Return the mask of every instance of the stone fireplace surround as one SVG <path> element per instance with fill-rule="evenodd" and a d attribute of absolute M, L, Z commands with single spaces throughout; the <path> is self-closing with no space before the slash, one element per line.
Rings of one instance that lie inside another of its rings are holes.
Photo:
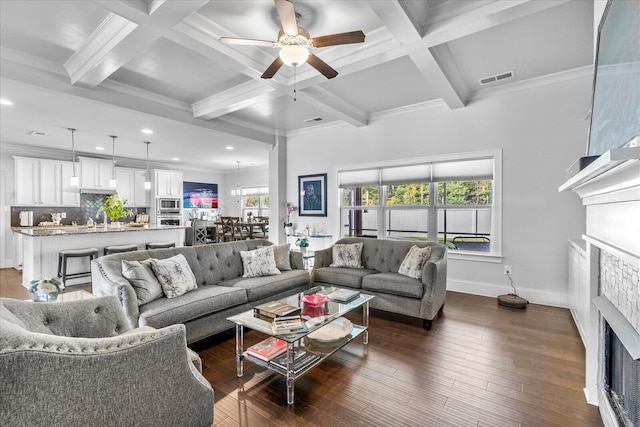
<path fill-rule="evenodd" d="M 640 149 L 638 138 L 628 147 L 608 151 L 560 187 L 560 191 L 572 191 L 578 194 L 586 208 L 586 232 L 584 236 L 587 267 L 582 291 L 588 293 L 585 322 L 582 326 L 585 330 L 586 370 L 585 394 L 588 402 L 598 406 L 605 426 L 619 426 L 617 418 L 604 390 L 604 342 L 605 320 L 611 327 L 633 359 L 638 360 L 640 355 Z"/>

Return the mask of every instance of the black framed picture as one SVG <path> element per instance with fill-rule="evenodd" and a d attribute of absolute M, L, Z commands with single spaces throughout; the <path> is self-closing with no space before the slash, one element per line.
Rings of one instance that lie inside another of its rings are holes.
<path fill-rule="evenodd" d="M 327 216 L 327 173 L 323 174 L 298 176 L 299 196 L 299 216 Z"/>

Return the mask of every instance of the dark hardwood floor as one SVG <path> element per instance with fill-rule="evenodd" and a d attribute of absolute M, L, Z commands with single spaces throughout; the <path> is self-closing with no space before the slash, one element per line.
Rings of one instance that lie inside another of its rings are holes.
<path fill-rule="evenodd" d="M 452 292 L 448 292 L 444 314 L 434 322 L 432 331 L 424 331 L 419 320 L 372 310 L 369 345 L 365 347 L 360 338 L 349 344 L 296 382 L 296 405 L 287 406 L 284 379 L 246 361 L 244 378 L 235 376 L 234 339 L 232 333 L 223 333 L 192 347 L 199 352 L 204 364 L 203 374 L 215 388 L 215 426 L 523 426 L 602 426 L 597 407 L 587 405 L 584 396 L 584 348 L 568 310 L 532 304 L 522 311 L 498 306 L 495 299 Z M 29 298 L 29 292 L 19 285 L 20 273 L 12 269 L 2 269 L 0 273 L 0 297 Z M 245 333 L 245 348 L 265 338 L 255 331 Z M 358 321 L 361 315 L 350 315 L 351 320 Z"/>

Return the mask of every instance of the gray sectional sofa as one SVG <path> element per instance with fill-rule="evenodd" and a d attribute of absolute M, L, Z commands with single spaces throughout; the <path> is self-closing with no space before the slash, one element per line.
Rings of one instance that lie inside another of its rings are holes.
<path fill-rule="evenodd" d="M 185 324 L 187 343 L 193 343 L 234 326 L 225 318 L 250 309 L 259 304 L 292 295 L 309 288 L 309 274 L 304 268 L 301 253 L 293 251 L 289 252 L 291 271 L 283 271 L 278 275 L 248 278 L 243 278 L 243 266 L 240 251 L 248 251 L 273 244 L 265 240 L 247 240 L 188 247 L 148 250 L 107 255 L 92 261 L 92 287 L 94 295 L 116 295 L 122 304 L 132 327 L 147 326 L 159 328 L 174 324 Z M 180 296 L 169 299 L 163 296 L 140 306 L 136 292 L 131 284 L 122 274 L 122 260 L 141 261 L 151 258 L 162 259 L 173 257 L 178 254 L 183 254 L 195 276 L 198 288 Z"/>
<path fill-rule="evenodd" d="M 370 303 L 370 307 L 382 310 L 420 318 L 425 329 L 430 330 L 432 322 L 444 307 L 446 291 L 447 267 L 447 245 L 431 242 L 419 242 L 362 238 L 345 238 L 334 243 L 338 244 L 363 243 L 361 259 L 363 268 L 329 267 L 332 263 L 332 248 L 316 251 L 311 281 L 314 285 L 335 286 L 360 289 L 365 293 L 377 296 Z M 398 271 L 406 255 L 414 244 L 420 247 L 431 246 L 431 255 L 424 264 L 421 280 L 399 274 Z"/>

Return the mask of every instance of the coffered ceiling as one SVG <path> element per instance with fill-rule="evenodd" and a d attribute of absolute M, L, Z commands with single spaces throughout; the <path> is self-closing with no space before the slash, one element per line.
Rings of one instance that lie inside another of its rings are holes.
<path fill-rule="evenodd" d="M 593 63 L 593 3 L 581 0 L 477 0 L 424 0 L 315 1 L 293 0 L 300 25 L 314 37 L 362 29 L 366 36 L 364 43 L 314 49 L 314 53 L 340 73 L 330 81 L 306 63 L 295 69 L 285 66 L 269 81 L 259 77 L 279 53 L 276 48 L 222 44 L 219 37 L 237 37 L 276 41 L 280 25 L 273 1 L 142 0 L 46 1 L 0 0 L 0 95 L 14 104 L 1 106 L 1 143 L 70 150 L 69 126 L 77 129 L 76 146 L 79 152 L 96 155 L 95 146 L 106 146 L 110 155 L 110 135 L 118 135 L 116 155 L 136 159 L 145 158 L 144 140 L 151 140 L 152 162 L 170 162 L 175 156 L 186 167 L 223 171 L 234 170 L 237 164 L 261 166 L 268 165 L 268 151 L 278 138 L 319 126 L 343 125 L 364 127 L 377 115 L 439 103 L 450 110 L 464 108 L 483 92 L 588 66 Z M 515 76 L 481 86 L 480 79 L 512 71 Z M 143 128 L 153 129 L 152 135 L 141 134 Z M 29 136 L 30 131 L 42 132 L 45 136 Z"/>

